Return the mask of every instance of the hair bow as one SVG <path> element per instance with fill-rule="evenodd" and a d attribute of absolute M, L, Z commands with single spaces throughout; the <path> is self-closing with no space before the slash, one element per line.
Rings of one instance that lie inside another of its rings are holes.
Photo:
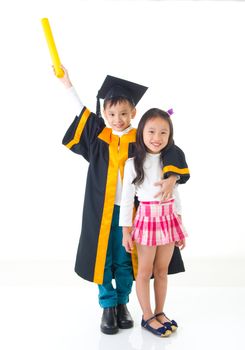
<path fill-rule="evenodd" d="M 170 117 L 174 112 L 172 108 L 168 110 L 167 109 L 167 113 L 169 114 Z"/>

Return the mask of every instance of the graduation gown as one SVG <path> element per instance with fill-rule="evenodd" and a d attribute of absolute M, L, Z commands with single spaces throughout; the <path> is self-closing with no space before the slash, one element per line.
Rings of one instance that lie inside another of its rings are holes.
<path fill-rule="evenodd" d="M 107 128 L 103 119 L 92 113 L 85 106 L 78 117 L 76 117 L 64 136 L 62 143 L 72 151 L 84 157 L 89 163 L 86 185 L 84 202 L 81 234 L 77 254 L 75 266 L 75 271 L 80 277 L 98 284 L 103 284 L 104 272 L 107 250 L 115 198 L 118 174 L 118 168 L 123 179 L 124 164 L 127 159 L 134 156 L 136 133 L 136 129 L 131 129 L 128 133 L 121 136 L 114 135 L 111 128 Z M 184 154 L 177 146 L 173 145 L 173 149 L 169 149 L 166 153 L 166 157 L 164 173 L 166 177 L 172 173 L 180 174 L 180 178 L 179 182 L 185 183 L 189 177 L 189 171 L 185 159 Z M 171 262 L 169 274 L 184 271 L 184 267 L 179 250 L 180 249 L 176 249 Z M 132 256 L 134 270 L 136 271 L 137 267 L 135 255 Z"/>

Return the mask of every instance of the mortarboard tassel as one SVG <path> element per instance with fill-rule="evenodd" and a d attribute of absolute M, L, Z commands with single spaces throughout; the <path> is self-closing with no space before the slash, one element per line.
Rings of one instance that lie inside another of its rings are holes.
<path fill-rule="evenodd" d="M 97 94 L 96 112 L 96 114 L 98 117 L 102 117 L 101 113 L 100 104 L 100 100 Z"/>

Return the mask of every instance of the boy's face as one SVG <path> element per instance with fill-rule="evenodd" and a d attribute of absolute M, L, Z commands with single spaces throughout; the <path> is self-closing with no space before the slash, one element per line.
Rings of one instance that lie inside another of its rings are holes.
<path fill-rule="evenodd" d="M 136 109 L 127 101 L 121 101 L 123 102 L 119 102 L 115 105 L 110 106 L 109 102 L 104 109 L 104 114 L 107 121 L 109 125 L 113 130 L 118 131 L 122 131 L 126 129 L 130 124 L 132 119 L 135 117 L 136 113 Z"/>

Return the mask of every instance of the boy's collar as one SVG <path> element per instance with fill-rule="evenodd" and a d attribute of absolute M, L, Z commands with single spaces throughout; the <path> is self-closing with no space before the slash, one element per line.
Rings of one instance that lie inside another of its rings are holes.
<path fill-rule="evenodd" d="M 111 128 L 105 127 L 102 131 L 98 136 L 98 138 L 104 141 L 109 144 L 113 141 L 112 140 L 118 139 L 120 136 L 113 134 L 113 130 Z M 129 126 L 129 127 L 121 132 L 121 133 L 125 133 L 121 135 L 122 137 L 122 142 L 130 143 L 133 142 L 133 144 L 136 140 L 136 129 L 131 126 Z"/>
<path fill-rule="evenodd" d="M 120 137 L 125 134 L 126 134 L 133 128 L 132 125 L 129 125 L 127 128 L 122 131 L 117 131 L 112 129 L 112 134 L 116 135 Z"/>

